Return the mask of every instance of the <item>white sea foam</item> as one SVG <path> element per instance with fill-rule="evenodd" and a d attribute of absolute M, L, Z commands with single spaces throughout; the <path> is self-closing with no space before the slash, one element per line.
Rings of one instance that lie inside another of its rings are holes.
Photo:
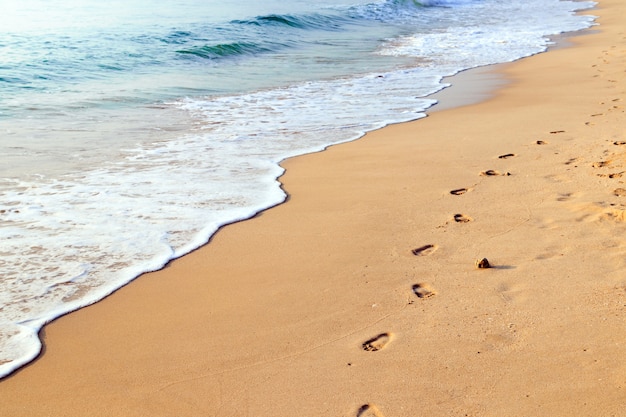
<path fill-rule="evenodd" d="M 547 3 L 541 0 L 530 0 L 522 7 L 514 1 L 503 5 L 489 14 L 488 3 L 477 3 L 467 8 L 466 13 L 481 13 L 487 21 L 483 24 L 470 20 L 466 23 L 446 27 L 439 31 L 418 32 L 388 40 L 382 46 L 378 53 L 387 55 L 422 57 L 439 69 L 443 65 L 451 69 L 468 68 L 511 61 L 545 51 L 551 43 L 549 36 L 578 30 L 591 26 L 594 20 L 594 16 L 588 15 L 572 18 L 573 11 L 592 8 L 595 2 L 578 2 L 564 1 Z M 535 9 L 537 13 L 528 13 L 527 8 Z M 518 20 L 509 17 L 520 15 Z"/>
<path fill-rule="evenodd" d="M 285 196 L 275 179 L 283 172 L 278 163 L 287 157 L 323 149 L 328 144 L 354 139 L 387 123 L 419 118 L 434 101 L 414 97 L 427 94 L 439 88 L 438 77 L 428 76 L 429 84 L 417 74 L 412 80 L 402 72 L 317 83 L 307 83 L 286 88 L 205 100 L 188 99 L 172 104 L 185 108 L 203 121 L 198 129 L 180 139 L 125 150 L 123 159 L 99 169 L 60 179 L 31 182 L 6 180 L 2 184 L 2 222 L 3 286 L 0 328 L 7 343 L 0 342 L 0 356 L 15 361 L 0 366 L 0 371 L 6 372 L 31 359 L 38 351 L 36 333 L 43 324 L 54 317 L 100 299 L 143 272 L 159 269 L 168 261 L 201 246 L 222 225 L 248 217 L 283 200 Z M 412 92 L 410 96 L 387 103 L 380 102 L 380 91 L 394 89 Z"/>

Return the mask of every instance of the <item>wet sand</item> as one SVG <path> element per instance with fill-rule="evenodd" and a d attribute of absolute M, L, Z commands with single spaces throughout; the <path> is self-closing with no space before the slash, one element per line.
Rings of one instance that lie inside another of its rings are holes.
<path fill-rule="evenodd" d="M 35 362 L 0 382 L 2 413 L 8 416 L 387 416 L 626 416 L 626 29 L 626 5 L 618 0 L 602 0 L 595 13 L 601 26 L 571 39 L 573 45 L 496 68 L 507 83 L 491 98 L 479 104 L 432 112 L 427 119 L 387 127 L 355 142 L 285 161 L 284 187 L 289 201 L 248 220 L 222 228 L 207 246 L 137 280 L 101 302 L 53 322 L 44 329 L 45 353 Z M 475 262 L 486 257 L 492 268 L 477 268 Z"/>

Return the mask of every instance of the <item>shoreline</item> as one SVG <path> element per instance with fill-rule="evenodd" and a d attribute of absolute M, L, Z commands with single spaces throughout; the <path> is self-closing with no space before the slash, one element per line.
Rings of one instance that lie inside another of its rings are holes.
<path fill-rule="evenodd" d="M 442 81 L 451 85 L 427 97 L 437 100 L 437 103 L 425 111 L 427 115 L 446 110 L 450 110 L 461 107 L 469 106 L 480 103 L 494 97 L 498 90 L 506 86 L 508 82 L 502 73 L 503 68 L 513 63 L 501 63 L 487 66 L 468 69 L 449 77 L 445 77 Z"/>
<path fill-rule="evenodd" d="M 40 358 L 0 382 L 0 396 L 12 415 L 44 415 L 46 410 L 66 415 L 141 415 L 359 415 L 445 415 L 452 411 L 490 415 L 571 415 L 592 415 L 600 409 L 618 414 L 625 399 L 622 358 L 624 336 L 610 332 L 623 321 L 622 249 L 619 194 L 620 156 L 609 158 L 626 138 L 616 122 L 623 121 L 623 75 L 616 72 L 609 61 L 624 58 L 619 18 L 608 19 L 607 10 L 625 9 L 615 1 L 604 1 L 600 20 L 618 20 L 595 36 L 572 40 L 575 46 L 529 57 L 501 68 L 511 82 L 497 89 L 492 99 L 470 106 L 444 109 L 425 119 L 385 127 L 358 140 L 285 161 L 282 184 L 289 193 L 288 202 L 216 232 L 210 244 L 169 264 L 164 270 L 140 277 L 107 299 L 55 321 L 41 331 L 47 352 Z M 573 57 L 603 54 L 593 64 L 611 68 L 611 80 Z M 496 268 L 475 272 L 474 259 L 487 256 Z M 545 94 L 545 104 L 521 90 L 530 85 Z M 572 101 L 571 83 L 581 86 L 580 104 Z M 595 132 L 609 138 L 607 144 L 590 143 Z M 586 329 L 584 344 L 575 333 L 577 328 Z M 546 81 L 536 74 L 547 69 L 553 71 Z M 513 175 L 480 176 L 490 170 Z M 104 408 L 89 403 L 94 397 L 106 403 Z M 602 53 L 597 38 L 610 42 Z M 458 188 L 468 191 L 460 196 L 449 193 Z M 596 386 L 600 375 L 609 385 Z M 555 68 L 569 69 L 555 77 Z"/>
<path fill-rule="evenodd" d="M 511 62 L 506 62 L 468 69 L 451 76 L 445 77 L 441 82 L 451 85 L 425 98 L 434 98 L 437 103 L 425 111 L 428 116 L 432 113 L 481 103 L 496 96 L 498 91 L 511 82 L 505 77 L 506 67 L 529 57 L 525 57 Z M 570 48 L 574 46 L 573 39 L 582 36 L 587 36 L 593 33 L 597 25 L 586 29 L 558 34 L 550 37 L 551 44 L 545 51 L 531 56 L 538 55 L 565 48 Z M 591 9 L 585 10 L 579 13 L 592 14 L 598 5 Z"/>

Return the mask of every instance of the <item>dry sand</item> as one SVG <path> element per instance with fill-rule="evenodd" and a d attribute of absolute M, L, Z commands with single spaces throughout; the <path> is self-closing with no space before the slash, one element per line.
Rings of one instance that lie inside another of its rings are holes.
<path fill-rule="evenodd" d="M 98 304 L 69 315 L 45 327 L 46 350 L 40 359 L 0 383 L 2 416 L 360 416 L 626 416 L 626 40 L 626 3 L 621 0 L 601 0 L 599 28 L 573 38 L 574 47 L 559 49 L 498 68 L 510 82 L 493 98 L 481 104 L 433 113 L 428 119 L 381 129 L 356 142 L 286 161 L 283 182 L 290 201 L 254 218 L 222 229 L 209 245 L 155 273 L 147 274 Z M 486 256 L 494 268 L 477 270 L 473 262 Z"/>

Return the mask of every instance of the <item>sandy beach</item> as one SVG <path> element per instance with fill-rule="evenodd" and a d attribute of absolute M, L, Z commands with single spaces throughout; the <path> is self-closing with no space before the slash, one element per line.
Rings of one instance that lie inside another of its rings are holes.
<path fill-rule="evenodd" d="M 2 416 L 252 416 L 256 417 L 317 416 L 389 417 L 396 416 L 626 416 L 626 3 L 616 0 L 601 0 L 594 11 L 600 25 L 569 38 L 564 47 L 492 69 L 500 88 L 482 103 L 430 112 L 426 119 L 386 127 L 359 140 L 283 162 L 287 172 L 281 179 L 289 201 L 252 218 L 221 229 L 208 245 L 154 273 L 144 275 L 105 300 L 50 323 L 41 334 L 46 348 L 38 360 L 0 382 Z M 486 257 L 492 268 L 477 268 L 475 262 Z"/>

